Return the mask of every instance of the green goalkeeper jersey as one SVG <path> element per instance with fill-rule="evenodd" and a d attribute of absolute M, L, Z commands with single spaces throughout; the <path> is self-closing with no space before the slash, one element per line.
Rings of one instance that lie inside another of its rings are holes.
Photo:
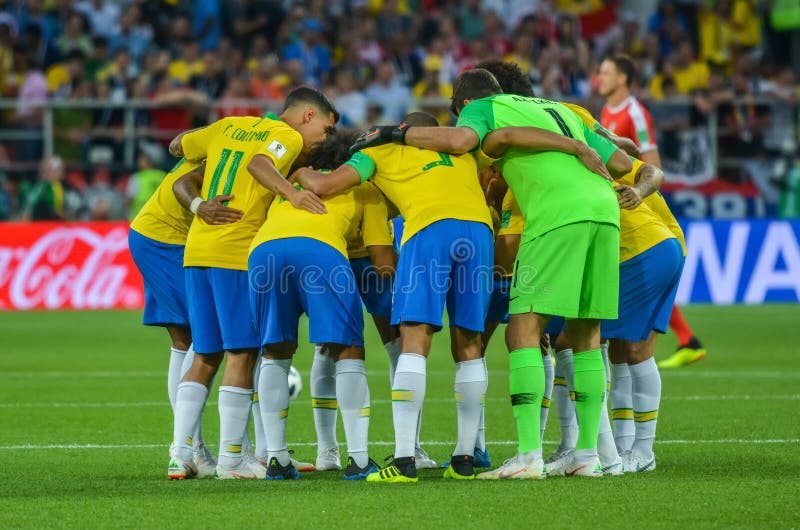
<path fill-rule="evenodd" d="M 536 237 L 553 229 L 576 222 L 587 221 L 612 224 L 619 227 L 619 208 L 615 191 L 611 183 L 589 170 L 573 155 L 552 151 L 533 153 L 526 149 L 510 148 L 497 164 L 517 199 L 525 219 L 525 237 Z M 617 149 L 610 141 L 590 130 L 577 115 L 565 106 L 550 100 L 501 94 L 471 102 L 461 112 L 457 124 L 474 130 L 482 142 L 486 135 L 493 130 L 508 126 L 541 128 L 585 142 L 595 149 L 606 163 Z"/>

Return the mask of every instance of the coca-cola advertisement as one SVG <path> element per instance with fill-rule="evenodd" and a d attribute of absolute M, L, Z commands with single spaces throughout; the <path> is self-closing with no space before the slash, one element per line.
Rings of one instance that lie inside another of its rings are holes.
<path fill-rule="evenodd" d="M 65 223 L 38 222 L 34 223 L 3 223 L 0 232 L 0 310 L 67 309 L 137 309 L 142 307 L 144 299 L 142 281 L 130 254 L 127 243 L 128 223 L 121 222 Z"/>

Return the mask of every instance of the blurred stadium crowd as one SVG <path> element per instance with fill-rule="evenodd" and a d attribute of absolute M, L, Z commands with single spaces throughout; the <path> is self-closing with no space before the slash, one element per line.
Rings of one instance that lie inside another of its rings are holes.
<path fill-rule="evenodd" d="M 796 142 L 794 105 L 798 98 L 792 51 L 798 44 L 789 14 L 793 2 L 744 0 L 627 1 L 577 0 L 317 0 L 0 0 L 0 96 L 16 103 L 0 110 L 0 130 L 41 130 L 43 117 L 41 103 L 50 99 L 66 101 L 103 100 L 115 103 L 147 99 L 152 107 L 137 107 L 132 120 L 138 137 L 136 167 L 120 173 L 102 162 L 121 159 L 125 116 L 120 106 L 60 108 L 53 111 L 54 154 L 35 169 L 0 178 L 0 218 L 47 219 L 116 219 L 134 216 L 142 199 L 156 186 L 169 162 L 163 146 L 175 133 L 226 115 L 261 114 L 271 101 L 274 109 L 289 90 L 304 83 L 325 88 L 341 113 L 343 126 L 396 122 L 412 107 L 434 112 L 443 124 L 451 120 L 439 98 L 449 98 L 456 75 L 480 61 L 496 57 L 514 61 L 529 73 L 539 96 L 580 100 L 596 111 L 603 103 L 595 92 L 597 67 L 602 58 L 614 53 L 628 53 L 637 66 L 636 93 L 644 102 L 684 98 L 686 105 L 653 109 L 663 149 L 670 150 L 670 133 L 696 125 L 713 113 L 721 132 L 729 131 L 719 150 L 756 157 L 792 153 Z M 24 139 L 0 143 L 0 164 L 42 161 L 42 141 Z"/>

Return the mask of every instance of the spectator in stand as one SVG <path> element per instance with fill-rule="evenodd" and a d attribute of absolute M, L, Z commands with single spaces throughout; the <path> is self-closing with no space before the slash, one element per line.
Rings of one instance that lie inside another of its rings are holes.
<path fill-rule="evenodd" d="M 35 57 L 29 54 L 25 48 L 20 47 L 15 50 L 15 57 L 17 61 L 17 70 L 21 75 L 22 79 L 17 96 L 17 102 L 12 120 L 14 125 L 29 133 L 40 130 L 42 126 L 42 110 L 41 105 L 45 103 L 47 98 L 47 83 L 45 75 Z M 38 161 L 41 157 L 41 141 L 34 139 L 25 139 L 16 141 L 15 151 L 16 159 L 22 161 Z"/>
<path fill-rule="evenodd" d="M 451 84 L 440 82 L 441 57 L 434 55 L 429 55 L 425 61 L 425 77 L 413 87 L 413 95 L 415 99 L 422 99 L 447 100 L 452 96 L 453 88 Z M 440 103 L 431 105 L 421 105 L 421 110 L 429 113 L 436 117 L 440 125 L 445 125 L 450 123 L 449 109 Z"/>
<path fill-rule="evenodd" d="M 125 49 L 120 49 L 115 54 L 114 61 L 98 73 L 97 77 L 99 81 L 107 82 L 110 86 L 112 92 L 112 96 L 118 101 L 127 98 L 129 94 L 129 87 L 139 75 L 139 69 L 135 63 L 131 60 L 131 54 Z"/>
<path fill-rule="evenodd" d="M 122 195 L 112 187 L 110 174 L 108 169 L 103 166 L 94 171 L 91 184 L 87 189 L 85 194 L 88 210 L 89 220 L 94 221 L 120 220 L 125 218 L 124 211 L 124 201 Z"/>
<path fill-rule="evenodd" d="M 490 52 L 496 56 L 503 57 L 511 53 L 513 49 L 512 44 L 505 34 L 504 25 L 497 13 L 493 10 L 484 11 L 484 26 L 485 30 L 484 37 L 488 45 Z"/>
<path fill-rule="evenodd" d="M 380 35 L 389 36 L 408 32 L 411 28 L 412 21 L 409 16 L 400 12 L 399 0 L 384 0 L 383 5 L 377 20 L 377 26 Z"/>
<path fill-rule="evenodd" d="M 304 85 L 304 81 L 305 77 L 304 72 L 304 65 L 302 61 L 298 60 L 291 60 L 284 63 L 284 70 L 285 74 L 280 81 L 283 86 L 284 93 L 288 94 L 294 89 Z"/>
<path fill-rule="evenodd" d="M 8 13 L 0 13 L 0 97 L 12 97 L 16 88 L 16 80 L 14 74 L 14 40 L 16 36 L 16 24 L 14 19 L 10 16 L 2 17 Z"/>
<path fill-rule="evenodd" d="M 170 63 L 167 71 L 170 78 L 184 86 L 187 85 L 192 76 L 203 73 L 204 65 L 199 53 L 199 46 L 196 40 L 190 39 L 184 39 L 180 45 L 180 55 Z"/>
<path fill-rule="evenodd" d="M 67 162 L 79 162 L 83 160 L 84 149 L 89 139 L 89 134 L 92 129 L 93 121 L 93 112 L 91 108 L 77 106 L 54 109 L 53 114 L 54 138 L 54 152 Z M 71 87 L 67 96 L 69 101 L 78 103 L 92 97 L 92 82 L 81 77 L 75 77 L 70 82 Z"/>
<path fill-rule="evenodd" d="M 250 92 L 252 97 L 269 101 L 278 101 L 284 99 L 284 93 L 281 86 L 276 79 L 279 71 L 278 67 L 279 63 L 278 59 L 273 53 L 260 59 L 256 70 L 250 78 Z"/>
<path fill-rule="evenodd" d="M 214 100 L 220 97 L 226 89 L 228 78 L 223 71 L 222 60 L 215 51 L 205 51 L 202 56 L 203 66 L 202 72 L 193 75 L 189 84 L 194 90 L 204 93 L 209 99 Z"/>
<path fill-rule="evenodd" d="M 422 66 L 419 57 L 410 44 L 412 40 L 407 33 L 397 33 L 389 36 L 386 40 L 386 59 L 392 63 L 395 69 L 395 74 L 399 82 L 407 86 L 413 86 L 422 78 L 423 72 Z"/>
<path fill-rule="evenodd" d="M 209 103 L 207 97 L 203 94 L 180 85 L 167 75 L 162 74 L 153 81 L 154 89 L 150 98 L 158 105 L 149 111 L 150 123 L 155 129 L 153 133 L 156 139 L 166 146 L 172 138 L 181 132 L 194 127 L 194 115 L 207 110 Z"/>
<path fill-rule="evenodd" d="M 81 0 L 74 5 L 76 10 L 88 18 L 93 34 L 98 36 L 111 37 L 117 29 L 117 24 L 120 14 L 120 10 L 117 3 L 106 0 Z"/>
<path fill-rule="evenodd" d="M 284 61 L 299 60 L 303 63 L 305 77 L 304 82 L 313 86 L 319 86 L 327 84 L 331 66 L 331 52 L 322 40 L 323 25 L 316 18 L 309 17 L 300 22 L 300 37 L 283 48 L 282 57 Z"/>
<path fill-rule="evenodd" d="M 128 6 L 119 18 L 119 28 L 110 39 L 111 48 L 113 52 L 123 49 L 127 50 L 131 55 L 134 62 L 138 64 L 143 58 L 149 47 L 152 40 L 152 30 L 141 23 L 141 12 L 139 6 L 135 3 Z"/>
<path fill-rule="evenodd" d="M 214 50 L 218 47 L 222 29 L 221 4 L 220 0 L 195 0 L 192 4 L 192 11 L 193 15 L 192 24 L 192 29 L 194 37 L 199 40 L 200 49 L 203 51 Z"/>
<path fill-rule="evenodd" d="M 109 47 L 108 40 L 104 37 L 94 37 L 92 40 L 92 50 L 91 55 L 87 58 L 85 66 L 86 77 L 91 80 L 97 79 L 98 72 L 100 72 L 108 66 L 111 56 L 109 52 Z"/>
<path fill-rule="evenodd" d="M 367 98 L 361 91 L 357 90 L 351 71 L 344 69 L 336 71 L 335 78 L 335 95 L 332 100 L 337 109 L 340 113 L 340 122 L 341 127 L 361 128 L 367 125 Z"/>
<path fill-rule="evenodd" d="M 141 142 L 137 159 L 137 171 L 130 176 L 125 191 L 125 206 L 128 211 L 128 219 L 133 220 L 144 205 L 160 185 L 167 173 L 161 169 L 164 162 L 165 154 L 163 147 L 159 144 L 150 142 Z"/>
<path fill-rule="evenodd" d="M 263 108 L 254 107 L 246 103 L 251 97 L 248 80 L 244 75 L 241 75 L 230 78 L 227 88 L 218 103 L 217 114 L 219 118 L 230 116 L 261 116 L 264 112 Z"/>
<path fill-rule="evenodd" d="M 466 41 L 471 41 L 477 39 L 483 39 L 485 34 L 484 14 L 481 8 L 481 0 L 467 0 L 458 10 L 459 23 L 461 30 L 461 38 Z"/>
<path fill-rule="evenodd" d="M 40 170 L 40 179 L 31 189 L 24 194 L 25 198 L 21 213 L 21 218 L 26 221 L 53 220 L 64 220 L 64 202 L 65 188 L 63 184 L 65 173 L 64 162 L 57 156 L 51 156 L 42 162 Z"/>
<path fill-rule="evenodd" d="M 59 57 L 57 52 L 51 42 L 46 38 L 40 25 L 33 23 L 25 27 L 23 35 L 23 46 L 27 53 L 31 54 L 36 61 L 44 67 L 48 67 L 58 61 Z"/>
<path fill-rule="evenodd" d="M 675 45 L 688 35 L 690 30 L 689 25 L 685 17 L 679 13 L 676 4 L 676 0 L 661 0 L 658 11 L 651 16 L 648 23 L 648 32 L 656 36 L 660 55 L 665 57 L 671 54 Z"/>
<path fill-rule="evenodd" d="M 87 24 L 83 16 L 77 10 L 70 13 L 66 22 L 64 33 L 56 39 L 55 44 L 58 51 L 62 56 L 66 56 L 74 50 L 79 50 L 88 56 L 92 54 L 92 44 L 87 29 Z"/>
<path fill-rule="evenodd" d="M 242 48 L 246 47 L 253 38 L 258 35 L 265 35 L 271 40 L 270 44 L 274 47 L 276 43 L 275 38 L 285 14 L 281 6 L 281 2 L 265 0 L 243 0 L 239 2 L 227 2 L 233 27 L 233 36 L 238 46 Z"/>
<path fill-rule="evenodd" d="M 376 22 L 373 18 L 362 19 L 360 26 L 356 32 L 357 36 L 353 43 L 357 50 L 360 61 L 368 65 L 375 66 L 379 64 L 384 58 L 384 51 L 379 42 Z"/>
<path fill-rule="evenodd" d="M 413 104 L 411 92 L 409 88 L 401 84 L 395 79 L 393 66 L 389 63 L 382 63 L 376 68 L 375 80 L 367 89 L 365 93 L 369 102 L 379 105 L 384 110 L 379 121 L 384 124 L 399 123 Z"/>
<path fill-rule="evenodd" d="M 709 69 L 706 63 L 695 59 L 693 47 L 689 41 L 683 41 L 678 46 L 671 60 L 670 75 L 679 93 L 686 95 L 690 94 L 697 90 L 707 88 L 709 79 Z M 665 75 L 660 73 L 652 77 L 649 87 L 650 93 L 658 99 L 663 99 L 664 95 L 662 85 Z"/>
<path fill-rule="evenodd" d="M 534 56 L 534 42 L 531 36 L 525 34 L 521 34 L 514 40 L 513 51 L 503 59 L 506 61 L 516 63 L 524 73 L 529 75 L 532 71 L 532 63 Z"/>

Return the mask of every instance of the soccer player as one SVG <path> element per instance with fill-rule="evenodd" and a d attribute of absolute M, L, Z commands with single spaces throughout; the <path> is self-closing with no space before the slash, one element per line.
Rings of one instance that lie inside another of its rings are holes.
<path fill-rule="evenodd" d="M 512 147 L 511 155 L 498 162 L 525 216 L 525 231 L 515 265 L 510 304 L 510 322 L 506 334 L 510 355 L 510 377 L 512 400 L 520 444 L 519 453 L 497 470 L 481 474 L 481 478 L 544 478 L 539 428 L 541 401 L 544 388 L 543 362 L 538 340 L 552 314 L 568 318 L 567 334 L 574 351 L 576 405 L 580 435 L 568 471 L 569 475 L 602 476 L 596 450 L 599 420 L 606 386 L 600 347 L 599 319 L 617 317 L 619 214 L 614 187 L 580 164 L 576 158 L 563 152 L 528 153 Z M 472 70 L 459 75 L 453 95 L 453 109 L 460 114 L 458 126 L 443 133 L 432 128 L 398 126 L 372 132 L 374 137 L 389 137 L 409 145 L 452 152 L 467 152 L 481 146 L 487 155 L 501 159 L 511 145 L 542 146 L 536 141 L 542 128 L 574 146 L 576 152 L 589 138 L 616 176 L 631 170 L 630 160 L 609 141 L 587 129 L 576 115 L 556 102 L 503 94 L 493 75 L 484 70 Z"/>
<path fill-rule="evenodd" d="M 251 308 L 264 352 L 259 389 L 262 417 L 266 432 L 269 461 L 266 478 L 271 480 L 298 479 L 300 475 L 291 464 L 285 437 L 289 400 L 287 376 L 298 341 L 298 321 L 303 312 L 309 316 L 309 338 L 312 343 L 324 345 L 326 352 L 335 362 L 335 396 L 342 413 L 349 454 L 344 480 L 359 480 L 378 470 L 378 465 L 368 456 L 369 392 L 364 362 L 363 319 L 361 301 L 354 274 L 347 257 L 347 243 L 358 233 L 378 273 L 390 277 L 394 271 L 395 255 L 388 227 L 388 212 L 383 196 L 373 184 L 365 183 L 344 193 L 324 197 L 327 215 L 317 215 L 295 207 L 278 196 L 274 199 L 265 222 L 253 240 L 248 264 Z M 329 142 L 341 146 L 347 159 L 349 143 L 344 145 L 341 138 L 329 137 L 321 146 L 324 167 L 330 167 L 337 157 L 336 153 L 324 160 Z"/>
<path fill-rule="evenodd" d="M 639 149 L 639 158 L 644 162 L 661 168 L 661 163 L 649 113 L 629 91 L 633 83 L 635 72 L 633 63 L 629 57 L 622 55 L 616 55 L 605 60 L 600 64 L 599 75 L 600 82 L 599 93 L 606 98 L 606 104 L 602 110 L 601 125 L 616 135 L 630 138 Z M 660 362 L 659 366 L 663 368 L 674 368 L 684 366 L 703 359 L 706 354 L 706 350 L 697 338 L 677 306 L 672 309 L 669 326 L 676 334 L 679 345 L 675 353 L 670 357 Z M 627 377 L 624 364 L 617 367 L 623 378 Z"/>
<path fill-rule="evenodd" d="M 372 482 L 418 482 L 415 460 L 415 441 L 420 412 L 425 394 L 426 362 L 434 332 L 442 329 L 445 306 L 449 315 L 453 358 L 456 363 L 455 389 L 458 418 L 458 440 L 445 476 L 454 479 L 474 479 L 473 453 L 476 441 L 481 405 L 486 388 L 487 374 L 481 355 L 481 335 L 491 288 L 492 249 L 491 218 L 478 182 L 476 162 L 471 155 L 452 156 L 444 153 L 394 145 L 383 145 L 355 153 L 348 162 L 327 175 L 305 168 L 298 170 L 294 176 L 304 187 L 323 195 L 339 192 L 371 179 L 398 209 L 405 220 L 401 250 L 395 279 L 392 324 L 400 326 L 401 347 L 392 387 L 392 402 L 395 437 L 394 459 L 390 465 L 367 478 Z M 413 113 L 405 118 L 410 123 L 435 126 L 435 118 L 423 113 Z"/>
<path fill-rule="evenodd" d="M 218 478 L 264 478 L 266 471 L 254 458 L 243 458 L 242 445 L 253 402 L 253 373 L 260 341 L 251 319 L 243 315 L 242 308 L 248 307 L 247 253 L 250 243 L 264 220 L 268 204 L 274 194 L 314 213 L 325 213 L 324 203 L 311 192 L 297 189 L 284 179 L 297 158 L 325 136 L 338 119 L 338 114 L 324 95 L 313 89 L 301 87 L 288 94 L 281 118 L 271 113 L 261 117 L 231 117 L 220 120 L 204 128 L 179 135 L 171 144 L 170 151 L 191 160 L 206 159 L 206 168 L 200 192 L 195 181 L 180 179 L 175 183 L 176 196 L 193 211 L 218 195 L 232 195 L 228 206 L 242 211 L 242 218 L 235 223 L 224 225 L 209 224 L 198 218 L 192 224 L 187 239 L 184 261 L 186 270 L 189 312 L 196 356 L 177 392 L 173 453 L 168 472 L 170 478 L 188 478 L 197 473 L 189 459 L 192 436 L 201 418 L 210 383 L 224 356 L 227 360 L 219 392 L 220 448 L 217 469 Z"/>
<path fill-rule="evenodd" d="M 183 263 L 186 239 L 194 215 L 179 204 L 172 191 L 173 182 L 187 174 L 204 170 L 201 162 L 194 163 L 181 159 L 165 177 L 154 193 L 146 202 L 132 221 L 129 236 L 129 247 L 133 258 L 143 278 L 145 294 L 144 325 L 165 327 L 172 342 L 170 354 L 167 386 L 170 401 L 174 414 L 175 410 L 177 389 L 182 377 L 192 364 L 191 337 Z M 231 197 L 220 196 L 204 204 L 197 214 L 208 222 L 234 222 L 241 217 L 241 212 L 222 205 L 223 201 Z M 200 426 L 193 438 L 193 462 L 200 477 L 212 475 L 215 471 L 216 463 L 203 442 Z"/>

